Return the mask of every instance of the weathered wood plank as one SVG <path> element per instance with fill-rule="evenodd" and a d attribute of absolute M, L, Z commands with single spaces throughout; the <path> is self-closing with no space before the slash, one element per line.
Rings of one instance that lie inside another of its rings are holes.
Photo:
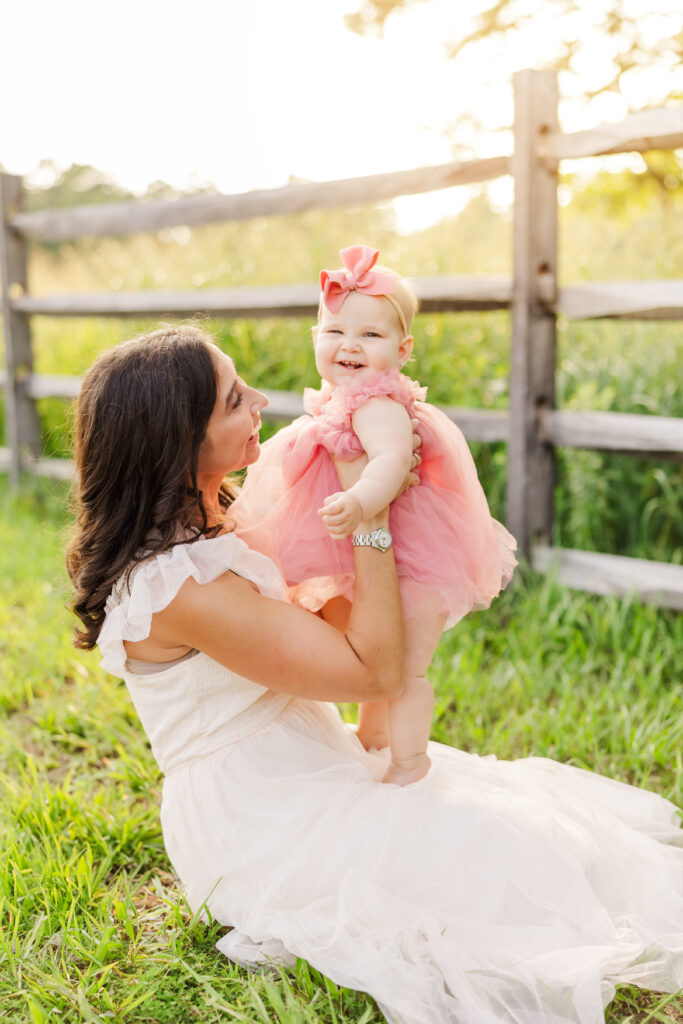
<path fill-rule="evenodd" d="M 38 459 L 22 458 L 21 463 L 21 470 L 32 475 L 68 480 L 72 479 L 75 471 L 75 463 L 71 460 L 56 458 L 48 458 Z M 0 447 L 0 473 L 11 473 L 13 462 L 11 449 L 4 447 Z"/>
<path fill-rule="evenodd" d="M 260 389 L 268 399 L 268 404 L 261 412 L 261 418 L 269 420 L 281 420 L 290 421 L 304 414 L 303 396 L 297 392 L 279 391 Z"/>
<path fill-rule="evenodd" d="M 554 467 L 553 448 L 543 443 L 538 433 L 537 409 L 554 405 L 556 326 L 553 308 L 557 276 L 557 164 L 536 157 L 537 142 L 543 133 L 557 129 L 557 75 L 553 72 L 522 71 L 514 75 L 515 115 L 515 149 L 512 165 L 515 187 L 514 220 L 514 270 L 510 367 L 510 436 L 508 452 L 507 501 L 508 527 L 517 539 L 520 550 L 528 556 L 533 543 L 549 542 L 552 527 Z"/>
<path fill-rule="evenodd" d="M 22 381 L 32 370 L 33 361 L 29 318 L 12 307 L 13 295 L 25 293 L 28 288 L 26 242 L 8 225 L 12 217 L 22 206 L 22 182 L 20 177 L 2 173 L 0 177 L 0 280 L 2 291 L 3 328 L 6 373 L 4 383 L 6 432 L 12 457 L 11 476 L 14 483 L 18 483 L 22 453 L 29 451 L 36 455 L 38 449 L 40 430 L 34 406 L 22 391 Z"/>
<path fill-rule="evenodd" d="M 509 417 L 506 410 L 471 409 L 461 407 L 441 406 L 442 411 L 457 424 L 469 440 L 490 442 L 507 441 L 509 430 Z M 26 393 L 33 399 L 54 397 L 69 400 L 75 399 L 78 395 L 82 381 L 81 377 L 32 374 L 25 382 Z M 270 390 L 263 389 L 263 393 L 268 397 L 269 403 L 262 413 L 263 418 L 267 419 L 288 421 L 302 415 L 304 411 L 302 395 L 298 392 Z M 4 371 L 0 371 L 0 383 L 4 380 Z"/>
<path fill-rule="evenodd" d="M 54 397 L 70 400 L 78 396 L 82 381 L 82 377 L 72 376 L 31 374 L 25 381 L 25 392 L 32 400 Z"/>
<path fill-rule="evenodd" d="M 541 410 L 539 417 L 542 441 L 561 447 L 588 448 L 657 458 L 683 453 L 683 418 L 605 412 L 558 410 Z M 439 406 L 457 424 L 469 440 L 492 442 L 507 441 L 509 436 L 509 416 L 508 411 Z M 72 376 L 31 374 L 24 383 L 25 392 L 32 399 L 54 397 L 68 400 L 77 398 L 83 378 Z M 302 396 L 297 392 L 266 390 L 270 405 L 263 411 L 266 418 L 289 420 L 303 414 Z M 0 369 L 0 387 L 5 383 L 6 373 Z"/>
<path fill-rule="evenodd" d="M 683 279 L 666 280 L 601 282 L 593 282 L 560 288 L 556 310 L 570 319 L 618 318 L 623 319 L 670 319 L 674 320 L 683 319 Z"/>
<path fill-rule="evenodd" d="M 509 442 L 510 426 L 510 418 L 507 410 L 472 409 L 459 407 L 440 406 L 441 410 L 460 428 L 468 441 L 497 442 Z"/>
<path fill-rule="evenodd" d="M 73 479 L 75 472 L 75 464 L 72 460 L 50 457 L 51 458 L 27 459 L 22 460 L 22 469 L 30 474 L 34 476 L 47 477 L 56 479 L 69 480 Z"/>
<path fill-rule="evenodd" d="M 284 285 L 249 288 L 219 289 L 197 289 L 174 292 L 147 291 L 49 295 L 45 296 L 20 295 L 10 300 L 10 308 L 24 314 L 59 316 L 110 316 L 117 317 L 190 316 L 198 312 L 227 317 L 315 316 L 317 311 L 318 290 L 316 285 Z M 538 283 L 538 299 L 549 309 L 572 319 L 618 318 L 625 319 L 683 319 L 683 280 L 595 282 L 560 288 L 556 304 L 546 291 L 551 276 L 543 274 Z M 512 300 L 512 279 L 504 276 L 444 276 L 412 279 L 422 312 L 508 309 Z"/>
<path fill-rule="evenodd" d="M 471 311 L 476 310 L 490 310 L 508 308 L 512 301 L 512 277 L 502 275 L 469 275 L 451 276 L 440 276 L 411 278 L 411 283 L 419 300 L 419 308 L 421 312 Z"/>
<path fill-rule="evenodd" d="M 318 307 L 319 289 L 316 285 L 287 285 L 247 288 L 211 289 L 198 289 L 170 292 L 153 291 L 88 293 L 77 295 L 21 296 L 15 300 L 16 308 L 27 314 L 58 316 L 78 316 L 155 317 L 159 316 L 188 317 L 198 313 L 205 313 L 223 317 L 251 317 L 315 315 Z"/>
<path fill-rule="evenodd" d="M 283 187 L 229 195 L 205 195 L 169 201 L 144 201 L 75 207 L 69 209 L 22 213 L 12 219 L 12 228 L 31 240 L 56 242 L 74 238 L 103 235 L 120 235 L 155 230 L 180 225 L 197 225 L 228 221 L 240 221 L 257 217 L 294 214 L 306 210 L 353 206 L 401 196 L 444 189 L 457 185 L 494 179 L 509 173 L 509 156 L 500 156 L 333 181 L 291 184 Z"/>
<path fill-rule="evenodd" d="M 629 115 L 621 122 L 614 124 L 603 124 L 594 128 L 572 133 L 554 131 L 544 135 L 538 142 L 537 151 L 539 157 L 554 160 L 629 152 L 640 152 L 657 149 L 676 149 L 683 146 L 683 105 L 648 110 Z"/>
<path fill-rule="evenodd" d="M 490 442 L 508 440 L 508 414 L 504 411 L 468 409 L 453 407 L 442 407 L 444 412 L 461 428 L 468 440 Z M 269 404 L 261 413 L 263 419 L 289 421 L 304 413 L 302 397 L 299 393 L 263 390 L 269 400 Z M 72 460 L 54 458 L 32 459 L 23 458 L 20 469 L 33 475 L 69 480 L 73 478 L 76 466 Z M 31 390 L 44 397 L 74 398 L 74 388 L 71 382 L 79 379 L 65 378 L 69 383 L 59 386 L 55 377 L 43 379 L 34 377 L 31 383 Z M 0 473 L 11 471 L 11 453 L 9 448 L 0 448 Z M 54 386 L 54 391 L 47 389 Z"/>
<path fill-rule="evenodd" d="M 58 316 L 171 317 L 187 317 L 199 313 L 227 317 L 316 316 L 320 292 L 317 285 L 291 285 L 218 289 L 200 289 L 172 292 L 151 291 L 91 293 L 78 295 L 20 296 L 12 301 L 12 308 L 25 314 Z M 423 312 L 441 311 L 488 310 L 507 308 L 511 302 L 512 282 L 509 277 L 491 276 L 448 276 L 415 279 L 413 283 Z"/>
<path fill-rule="evenodd" d="M 540 572 L 555 572 L 560 583 L 571 588 L 603 595 L 629 596 L 634 595 L 643 602 L 683 611 L 683 566 L 627 557 L 584 551 L 539 546 L 533 549 L 532 566 Z"/>
<path fill-rule="evenodd" d="M 562 447 L 585 448 L 654 457 L 675 454 L 683 456 L 683 418 L 604 412 L 561 410 L 541 410 L 540 415 L 540 428 L 543 439 L 548 443 Z"/>

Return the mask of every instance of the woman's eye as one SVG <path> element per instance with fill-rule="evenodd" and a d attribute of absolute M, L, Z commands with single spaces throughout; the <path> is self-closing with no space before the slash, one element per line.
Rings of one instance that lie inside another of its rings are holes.
<path fill-rule="evenodd" d="M 233 410 L 235 409 L 241 404 L 242 400 L 242 392 L 237 392 L 235 398 L 232 408 Z"/>

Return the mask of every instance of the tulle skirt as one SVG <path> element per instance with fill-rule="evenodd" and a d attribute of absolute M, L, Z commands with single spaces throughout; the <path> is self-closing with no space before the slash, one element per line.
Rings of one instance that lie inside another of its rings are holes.
<path fill-rule="evenodd" d="M 294 698 L 275 721 L 249 738 L 172 772 L 164 782 L 162 822 L 168 853 L 195 910 L 205 901 L 215 919 L 234 928 L 217 945 L 228 957 L 244 964 L 304 958 L 339 984 L 371 993 L 391 1024 L 597 1024 L 619 981 L 671 992 L 683 985 L 683 837 L 675 807 L 657 795 L 539 757 L 506 762 L 430 743 L 430 774 L 410 787 L 381 784 L 388 753 L 365 752 L 334 706 Z"/>
<path fill-rule="evenodd" d="M 510 580 L 516 565 L 516 542 L 501 523 L 492 518 L 466 440 L 457 426 L 440 410 L 426 403 L 416 403 L 414 410 L 422 440 L 419 486 L 411 487 L 391 504 L 390 519 L 404 616 L 421 619 L 443 614 L 448 629 L 473 609 L 487 608 Z M 314 612 L 338 594 L 353 600 L 353 550 L 350 538 L 333 541 L 317 512 L 327 496 L 341 489 L 332 459 L 321 441 L 321 423 L 303 416 L 282 429 L 262 447 L 259 460 L 249 468 L 245 484 L 231 511 L 240 539 L 275 562 L 289 587 L 289 599 Z M 359 455 L 342 448 L 334 453 L 346 458 Z"/>

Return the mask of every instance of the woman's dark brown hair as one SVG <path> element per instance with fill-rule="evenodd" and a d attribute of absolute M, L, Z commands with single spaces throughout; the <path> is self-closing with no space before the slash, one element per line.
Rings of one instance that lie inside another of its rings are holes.
<path fill-rule="evenodd" d="M 165 327 L 101 354 L 85 376 L 77 403 L 75 439 L 76 482 L 75 489 L 76 529 L 67 550 L 67 568 L 75 590 L 72 608 L 84 626 L 76 629 L 75 645 L 87 649 L 94 647 L 104 620 L 104 605 L 114 583 L 132 565 L 169 547 L 219 533 L 226 524 L 209 521 L 197 483 L 198 454 L 218 393 L 212 339 L 196 326 Z M 221 488 L 220 502 L 226 509 L 234 494 L 228 483 Z"/>

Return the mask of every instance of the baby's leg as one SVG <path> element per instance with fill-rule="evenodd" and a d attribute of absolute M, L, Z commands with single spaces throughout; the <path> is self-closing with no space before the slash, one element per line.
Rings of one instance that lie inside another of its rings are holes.
<path fill-rule="evenodd" d="M 358 705 L 358 725 L 357 736 L 367 751 L 373 748 L 380 749 L 389 746 L 388 716 L 388 701 L 365 702 Z"/>
<path fill-rule="evenodd" d="M 434 702 L 433 690 L 425 676 L 445 623 L 445 616 L 439 615 L 423 619 L 410 618 L 405 621 L 405 639 L 406 645 L 404 675 L 404 689 L 401 695 L 388 703 L 388 713 L 391 761 L 383 781 L 406 785 L 423 777 L 429 769 L 430 760 L 426 753 Z"/>

